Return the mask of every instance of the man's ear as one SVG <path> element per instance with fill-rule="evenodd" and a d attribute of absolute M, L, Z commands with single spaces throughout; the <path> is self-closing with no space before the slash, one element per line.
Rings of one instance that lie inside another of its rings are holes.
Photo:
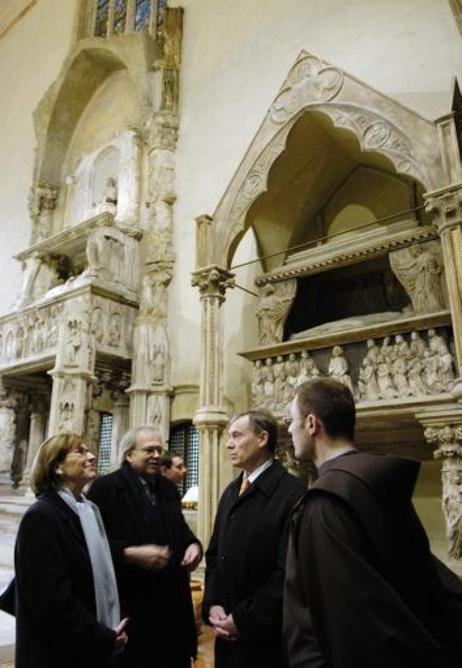
<path fill-rule="evenodd" d="M 269 437 L 268 431 L 262 430 L 258 436 L 259 440 L 259 447 L 266 447 L 268 443 Z"/>
<path fill-rule="evenodd" d="M 318 430 L 318 421 L 315 415 L 310 413 L 306 416 L 305 421 L 305 429 L 310 436 L 314 436 L 315 434 Z"/>

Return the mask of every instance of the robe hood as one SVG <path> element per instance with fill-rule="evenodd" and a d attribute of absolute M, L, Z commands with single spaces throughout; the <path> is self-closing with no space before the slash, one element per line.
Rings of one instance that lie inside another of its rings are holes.
<path fill-rule="evenodd" d="M 327 462 L 319 469 L 320 476 L 314 485 L 312 489 L 324 490 L 344 497 L 346 491 L 354 480 L 359 481 L 368 488 L 370 492 L 376 496 L 381 503 L 390 506 L 402 506 L 403 503 L 411 501 L 420 468 L 420 463 L 414 460 L 399 458 L 393 456 L 370 453 L 351 452 L 351 454 L 340 456 L 333 460 Z"/>

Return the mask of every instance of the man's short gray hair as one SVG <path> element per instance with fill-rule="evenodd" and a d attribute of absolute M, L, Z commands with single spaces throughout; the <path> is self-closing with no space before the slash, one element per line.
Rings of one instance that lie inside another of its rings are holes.
<path fill-rule="evenodd" d="M 148 425 L 142 425 L 137 427 L 132 428 L 125 432 L 121 439 L 120 444 L 120 451 L 125 459 L 125 455 L 135 447 L 139 434 L 143 432 L 149 432 L 153 434 L 153 437 L 159 440 L 160 447 L 163 449 L 163 442 L 161 434 L 158 431 L 154 430 L 152 426 Z"/>

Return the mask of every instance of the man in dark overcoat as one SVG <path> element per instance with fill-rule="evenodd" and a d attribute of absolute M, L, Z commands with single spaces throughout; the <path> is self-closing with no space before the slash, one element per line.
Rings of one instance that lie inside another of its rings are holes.
<path fill-rule="evenodd" d="M 113 552 L 122 610 L 129 619 L 130 640 L 121 659 L 122 665 L 128 668 L 188 668 L 197 650 L 196 633 L 188 573 L 197 566 L 202 556 L 202 547 L 185 522 L 175 485 L 159 474 L 159 464 L 163 446 L 160 435 L 147 426 L 128 431 L 120 442 L 124 457 L 121 468 L 95 481 L 87 496 L 99 506 Z"/>
<path fill-rule="evenodd" d="M 419 468 L 419 462 L 383 455 L 359 452 L 354 448 L 355 406 L 350 390 L 336 381 L 326 378 L 309 381 L 298 388 L 291 406 L 292 423 L 289 428 L 294 444 L 295 454 L 300 459 L 313 459 L 320 476 L 294 511 L 287 558 L 283 628 L 289 668 L 358 668 L 362 667 L 387 668 L 455 668 L 462 665 L 462 586 L 457 577 L 431 554 L 426 534 L 414 510 L 411 499 Z"/>
<path fill-rule="evenodd" d="M 291 475 L 273 458 L 278 436 L 277 423 L 271 414 L 262 410 L 252 410 L 236 417 L 230 422 L 227 448 L 232 464 L 243 470 L 242 474 L 227 487 L 220 500 L 212 537 L 206 555 L 206 574 L 203 617 L 215 629 L 215 668 L 282 668 L 281 626 L 282 618 L 282 594 L 288 518 L 294 505 L 305 492 L 305 486 L 301 480 Z"/>

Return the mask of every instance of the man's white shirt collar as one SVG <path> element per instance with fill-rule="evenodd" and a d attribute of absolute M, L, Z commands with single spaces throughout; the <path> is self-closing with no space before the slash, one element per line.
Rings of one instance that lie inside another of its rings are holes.
<path fill-rule="evenodd" d="M 273 458 L 269 458 L 261 465 L 250 474 L 248 476 L 244 471 L 244 479 L 248 479 L 250 483 L 254 483 L 257 478 L 267 469 L 273 464 Z"/>

